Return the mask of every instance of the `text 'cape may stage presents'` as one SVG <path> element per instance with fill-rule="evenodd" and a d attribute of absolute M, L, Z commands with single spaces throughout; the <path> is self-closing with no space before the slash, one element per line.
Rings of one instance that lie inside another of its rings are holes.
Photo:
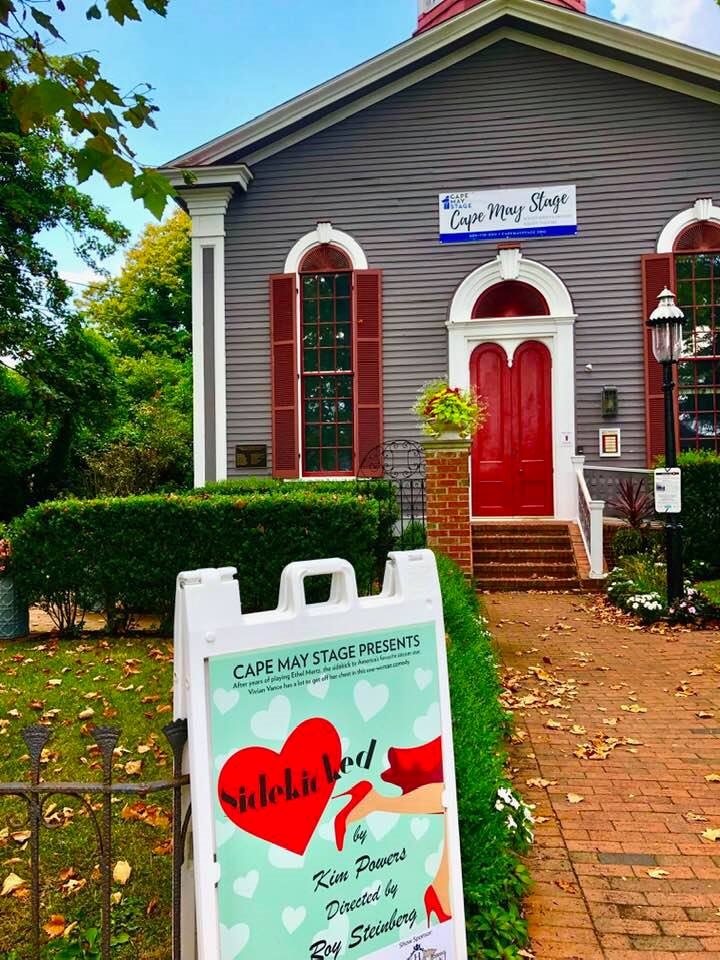
<path fill-rule="evenodd" d="M 291 564 L 283 573 L 277 611 L 242 616 L 235 570 L 206 570 L 179 576 L 176 622 L 176 707 L 188 716 L 198 957 L 202 960 L 315 960 L 345 957 L 354 960 L 467 960 L 444 627 L 438 576 L 431 551 L 390 554 L 382 595 L 358 599 L 354 569 L 342 559 Z M 321 604 L 306 604 L 304 578 L 332 574 L 330 600 Z"/>

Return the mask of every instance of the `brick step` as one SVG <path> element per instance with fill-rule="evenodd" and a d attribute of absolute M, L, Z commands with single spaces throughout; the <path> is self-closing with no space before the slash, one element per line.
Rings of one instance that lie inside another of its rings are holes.
<path fill-rule="evenodd" d="M 574 564 L 574 553 L 570 546 L 551 548 L 529 548 L 523 547 L 499 549 L 491 549 L 484 546 L 473 546 L 473 558 L 476 563 L 533 563 L 537 562 L 566 563 Z"/>
<path fill-rule="evenodd" d="M 521 579 L 530 579 L 537 577 L 561 579 L 572 578 L 577 578 L 577 568 L 573 561 L 564 564 L 544 563 L 513 563 L 508 561 L 497 563 L 483 563 L 475 564 L 474 569 L 475 576 L 480 580 L 516 578 Z"/>
<path fill-rule="evenodd" d="M 556 591 L 569 591 L 580 590 L 580 584 L 577 577 L 563 579 L 547 578 L 528 579 L 510 578 L 494 578 L 476 579 L 476 589 L 492 592 L 520 592 L 533 590 L 545 592 Z"/>
<path fill-rule="evenodd" d="M 518 522 L 509 523 L 472 523 L 473 533 L 480 533 L 493 535 L 502 534 L 519 534 L 526 535 L 530 533 L 544 534 L 567 535 L 569 531 L 568 523 L 552 522 Z"/>
<path fill-rule="evenodd" d="M 533 532 L 518 536 L 480 536 L 474 535 L 472 539 L 473 548 L 494 550 L 517 549 L 571 549 L 571 541 L 567 532 L 564 536 L 556 535 L 539 536 Z"/>

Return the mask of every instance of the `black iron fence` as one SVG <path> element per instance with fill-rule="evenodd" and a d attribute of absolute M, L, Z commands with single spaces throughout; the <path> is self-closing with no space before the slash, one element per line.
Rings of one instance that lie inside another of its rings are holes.
<path fill-rule="evenodd" d="M 45 809 L 51 798 L 66 797 L 78 802 L 86 812 L 92 825 L 99 867 L 100 897 L 100 948 L 102 960 L 111 960 L 112 938 L 111 920 L 113 871 L 112 862 L 112 810 L 113 796 L 138 796 L 143 798 L 164 792 L 172 793 L 172 960 L 181 960 L 181 873 L 190 821 L 190 807 L 183 812 L 183 789 L 189 782 L 189 778 L 182 774 L 182 757 L 187 738 L 187 721 L 177 720 L 162 728 L 172 750 L 172 777 L 166 780 L 150 782 L 120 782 L 113 779 L 113 758 L 121 731 L 110 727 L 95 727 L 93 736 L 102 761 L 102 780 L 86 782 L 45 782 L 40 779 L 42 755 L 52 736 L 48 727 L 37 724 L 25 728 L 22 733 L 30 759 L 30 778 L 28 782 L 0 783 L 0 797 L 13 797 L 25 802 L 27 813 L 27 826 L 29 831 L 31 930 L 29 949 L 31 960 L 40 960 L 42 940 L 41 899 L 41 837 L 43 830 L 57 829 L 51 818 L 46 816 Z"/>
<path fill-rule="evenodd" d="M 358 471 L 358 482 L 362 484 L 371 484 L 379 476 L 392 483 L 395 487 L 399 511 L 398 532 L 402 542 L 409 527 L 416 524 L 424 527 L 426 522 L 426 472 L 424 452 L 420 444 L 410 440 L 400 439 L 388 441 L 370 450 L 363 460 Z"/>

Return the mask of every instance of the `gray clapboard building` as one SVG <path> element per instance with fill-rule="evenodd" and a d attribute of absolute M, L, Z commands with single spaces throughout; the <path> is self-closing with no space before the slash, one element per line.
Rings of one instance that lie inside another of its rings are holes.
<path fill-rule="evenodd" d="M 720 57 L 587 15 L 584 0 L 420 0 L 418 31 L 403 44 L 174 160 L 167 167 L 193 220 L 193 318 L 195 373 L 195 470 L 197 483 L 255 473 L 287 478 L 355 477 L 371 450 L 385 440 L 419 436 L 411 406 L 422 384 L 446 376 L 454 386 L 474 385 L 489 403 L 489 418 L 474 445 L 471 462 L 473 516 L 543 516 L 575 520 L 578 508 L 578 453 L 590 464 L 643 468 L 663 449 L 661 372 L 650 351 L 644 323 L 664 286 L 674 287 L 686 315 L 685 355 L 679 366 L 678 430 L 682 449 L 720 450 L 720 208 L 720 124 Z M 187 169 L 194 173 L 193 186 L 182 185 Z"/>

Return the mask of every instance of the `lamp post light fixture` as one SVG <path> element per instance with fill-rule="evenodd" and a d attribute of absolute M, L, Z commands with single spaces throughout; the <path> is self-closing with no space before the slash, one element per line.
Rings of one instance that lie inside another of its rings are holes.
<path fill-rule="evenodd" d="M 684 313 L 676 304 L 674 293 L 665 287 L 658 298 L 659 304 L 649 318 L 648 325 L 652 334 L 652 347 L 655 358 L 662 366 L 663 374 L 665 437 L 665 465 L 667 469 L 677 468 L 677 454 L 674 400 L 674 375 L 673 368 L 680 360 L 683 347 L 683 329 Z M 666 522 L 666 547 L 668 602 L 670 606 L 684 596 L 684 584 L 682 550 L 682 528 L 677 514 L 668 514 Z"/>

